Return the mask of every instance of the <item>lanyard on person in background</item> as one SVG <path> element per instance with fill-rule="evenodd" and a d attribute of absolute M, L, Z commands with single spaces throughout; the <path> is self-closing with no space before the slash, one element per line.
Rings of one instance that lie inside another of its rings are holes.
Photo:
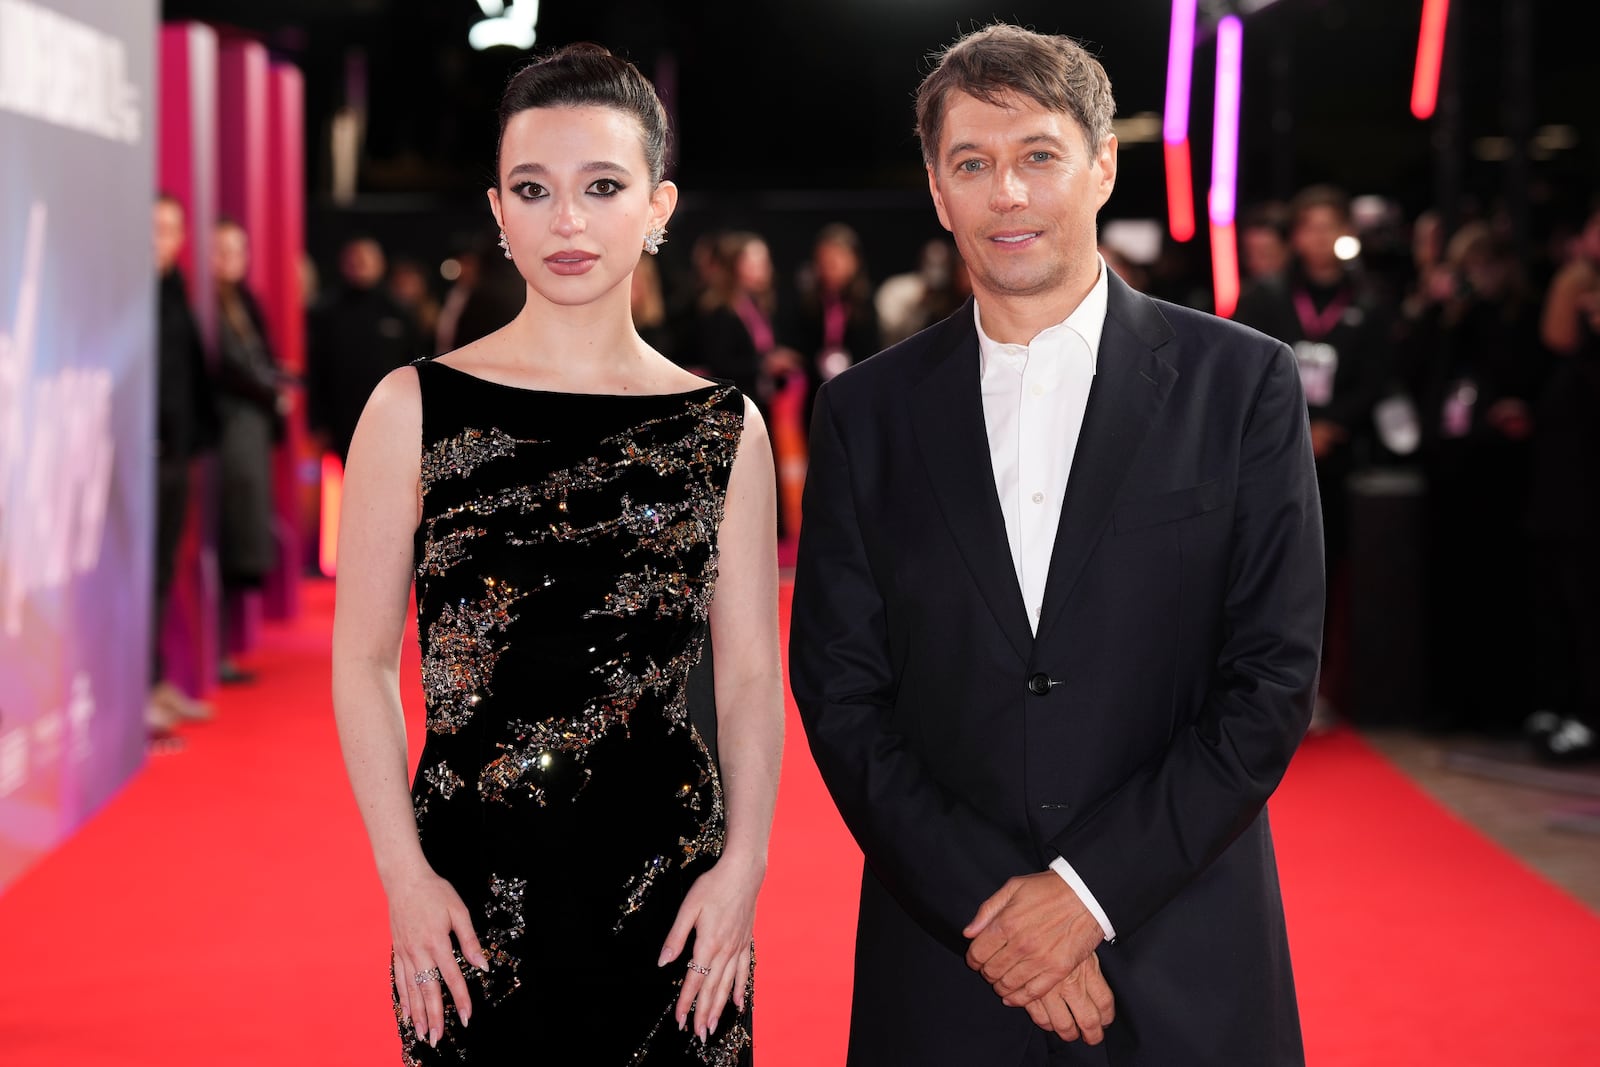
<path fill-rule="evenodd" d="M 1327 335 L 1339 322 L 1351 302 L 1351 294 L 1348 288 L 1342 288 L 1322 311 L 1318 312 L 1307 289 L 1299 288 L 1293 292 L 1293 303 L 1304 335 L 1308 340 L 1318 341 Z"/>

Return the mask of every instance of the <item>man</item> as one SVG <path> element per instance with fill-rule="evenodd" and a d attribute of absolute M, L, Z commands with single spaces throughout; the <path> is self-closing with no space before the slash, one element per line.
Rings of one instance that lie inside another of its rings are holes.
<path fill-rule="evenodd" d="M 995 24 L 953 44 L 918 91 L 918 125 L 935 208 L 970 269 L 976 304 L 837 377 L 818 396 L 793 606 L 791 681 L 817 765 L 864 853 L 849 1064 L 865 1067 L 1084 1064 L 1148 1067 L 1302 1064 L 1303 1055 L 1266 804 L 1309 721 L 1323 607 L 1320 525 L 1305 410 L 1292 354 L 1285 346 L 1227 322 L 1135 294 L 1097 258 L 1095 216 L 1112 191 L 1117 167 L 1110 86 L 1100 65 L 1073 41 Z"/>
<path fill-rule="evenodd" d="M 307 378 L 308 422 L 324 448 L 345 459 L 357 421 L 373 389 L 387 373 L 429 353 L 412 317 L 382 286 L 388 268 L 382 247 L 372 238 L 357 238 L 344 244 L 339 263 L 344 285 L 310 315 Z"/>
<path fill-rule="evenodd" d="M 1374 288 L 1336 252 L 1337 241 L 1352 231 L 1347 197 L 1335 187 L 1320 185 L 1301 190 L 1290 204 L 1291 265 L 1286 273 L 1248 286 L 1240 299 L 1236 319 L 1292 346 L 1307 402 L 1324 525 L 1329 609 L 1326 625 L 1326 650 L 1312 730 L 1320 731 L 1333 726 L 1345 701 L 1347 630 L 1346 569 L 1350 504 L 1346 482 L 1371 446 L 1371 414 L 1390 376 L 1389 318 Z"/>

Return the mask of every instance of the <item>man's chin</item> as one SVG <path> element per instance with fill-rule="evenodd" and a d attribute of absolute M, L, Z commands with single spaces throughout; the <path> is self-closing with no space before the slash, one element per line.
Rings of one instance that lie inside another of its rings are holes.
<path fill-rule="evenodd" d="M 975 283 L 975 288 L 988 291 L 999 297 L 1018 298 L 1047 294 L 1062 286 L 1064 278 L 1060 271 L 1010 271 L 984 275 L 980 284 Z"/>

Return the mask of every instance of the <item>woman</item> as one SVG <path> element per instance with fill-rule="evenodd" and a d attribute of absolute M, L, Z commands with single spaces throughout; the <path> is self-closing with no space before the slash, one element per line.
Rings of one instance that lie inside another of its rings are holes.
<path fill-rule="evenodd" d="M 249 237 L 238 223 L 224 218 L 216 225 L 213 253 L 218 298 L 219 406 L 221 437 L 219 456 L 220 508 L 218 551 L 224 597 L 221 681 L 228 682 L 248 681 L 252 676 L 238 668 L 230 658 L 237 649 L 236 631 L 243 616 L 242 596 L 258 588 L 278 558 L 271 453 L 282 432 L 289 401 L 285 378 L 267 342 L 264 315 L 246 283 L 249 264 Z"/>
<path fill-rule="evenodd" d="M 527 305 L 507 326 L 455 352 L 389 374 L 371 397 L 354 438 L 347 474 L 334 645 L 334 700 L 346 762 L 390 905 L 394 990 L 406 1063 L 749 1064 L 752 925 L 776 791 L 782 727 L 772 469 L 764 425 L 748 399 L 678 368 L 639 339 L 630 317 L 630 281 L 641 252 L 658 246 L 678 193 L 662 176 L 667 121 L 653 89 L 632 65 L 593 45 L 572 45 L 518 72 L 502 97 L 496 186 L 487 193 L 507 251 L 526 283 Z M 409 792 L 396 655 L 414 578 L 428 728 L 416 779 Z M 707 644 L 715 645 L 716 754 L 691 718 L 684 684 Z"/>

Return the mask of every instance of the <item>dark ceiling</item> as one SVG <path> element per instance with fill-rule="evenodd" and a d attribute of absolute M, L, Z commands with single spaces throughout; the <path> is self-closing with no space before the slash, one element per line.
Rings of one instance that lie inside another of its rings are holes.
<path fill-rule="evenodd" d="M 997 17 L 1079 37 L 1098 52 L 1112 77 L 1122 117 L 1161 110 L 1164 91 L 1169 0 L 1020 2 L 996 8 L 959 0 L 708 0 L 702 3 L 542 0 L 538 48 L 587 38 L 628 56 L 660 82 L 676 120 L 676 177 L 686 189 L 916 189 L 921 183 L 909 103 L 929 54 L 966 28 Z M 493 153 L 493 106 L 506 78 L 527 56 L 504 49 L 475 53 L 466 44 L 468 28 L 482 16 L 476 0 L 164 0 L 163 17 L 203 19 L 258 36 L 307 74 L 312 186 L 325 182 L 322 128 L 344 99 L 349 59 L 361 55 L 367 74 L 369 121 L 364 191 L 476 198 Z M 1433 195 L 1435 124 L 1420 123 L 1407 112 L 1420 0 L 1282 0 L 1247 19 L 1241 200 L 1283 195 L 1308 182 L 1332 180 L 1359 192 L 1384 192 L 1419 210 Z M 1532 17 L 1528 125 L 1575 124 L 1579 143 L 1534 163 L 1536 185 L 1593 188 L 1600 134 L 1589 43 L 1566 28 L 1561 0 L 1457 0 L 1464 114 L 1459 149 L 1466 188 L 1492 199 L 1502 179 L 1502 164 L 1474 160 L 1474 139 L 1505 133 L 1515 86 L 1505 49 L 1507 9 L 1519 4 Z M 1127 145 L 1113 208 L 1124 214 L 1159 214 L 1163 197 L 1159 147 Z M 1201 171 L 1208 153 L 1212 49 L 1197 51 L 1192 134 Z M 1215 10 L 1228 0 L 1204 0 L 1201 8 Z"/>

